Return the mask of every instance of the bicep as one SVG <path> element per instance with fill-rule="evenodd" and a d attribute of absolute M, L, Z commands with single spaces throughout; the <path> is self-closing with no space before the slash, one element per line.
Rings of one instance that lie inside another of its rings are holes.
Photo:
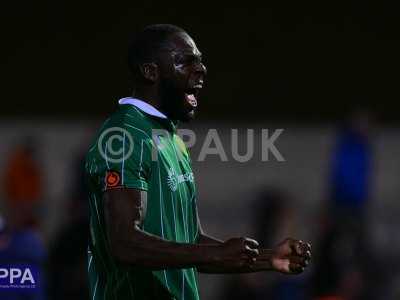
<path fill-rule="evenodd" d="M 112 189 L 104 192 L 104 213 L 108 236 L 111 242 L 129 237 L 136 229 L 142 226 L 146 214 L 147 200 L 147 192 L 135 189 Z"/>
<path fill-rule="evenodd" d="M 200 219 L 197 206 L 196 207 L 197 226 L 198 228 L 198 236 L 197 243 L 202 244 L 219 244 L 224 242 L 220 240 L 210 236 L 205 233 L 201 225 Z"/>

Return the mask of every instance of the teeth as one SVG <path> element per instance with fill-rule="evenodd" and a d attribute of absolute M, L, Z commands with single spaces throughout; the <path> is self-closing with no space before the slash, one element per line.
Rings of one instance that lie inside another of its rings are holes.
<path fill-rule="evenodd" d="M 197 101 L 196 97 L 192 94 L 188 94 L 187 96 L 187 100 L 190 105 L 194 107 L 198 106 L 197 105 Z"/>

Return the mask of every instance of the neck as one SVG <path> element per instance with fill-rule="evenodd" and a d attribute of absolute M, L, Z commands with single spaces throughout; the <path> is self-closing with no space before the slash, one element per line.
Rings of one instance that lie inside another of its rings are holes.
<path fill-rule="evenodd" d="M 132 94 L 132 97 L 142 100 L 151 105 L 157 109 L 161 111 L 161 107 L 160 103 L 161 103 L 158 93 L 155 92 L 154 89 L 148 89 L 140 87 L 135 89 Z"/>
<path fill-rule="evenodd" d="M 141 100 L 144 101 L 152 106 L 167 116 L 169 115 L 163 108 L 161 104 L 161 100 L 158 93 L 157 93 L 156 89 L 151 89 L 140 87 L 138 87 L 133 91 L 132 96 L 133 97 Z"/>

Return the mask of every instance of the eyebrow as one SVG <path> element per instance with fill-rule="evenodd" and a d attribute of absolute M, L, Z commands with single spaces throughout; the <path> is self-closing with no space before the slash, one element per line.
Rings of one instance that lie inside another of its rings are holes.
<path fill-rule="evenodd" d="M 187 51 L 185 51 L 185 50 L 181 52 L 182 55 L 189 56 L 198 57 L 202 57 L 202 53 L 201 52 L 195 53 Z"/>
<path fill-rule="evenodd" d="M 202 54 L 201 53 L 197 54 L 193 53 L 183 53 L 184 55 L 196 57 L 202 57 Z"/>

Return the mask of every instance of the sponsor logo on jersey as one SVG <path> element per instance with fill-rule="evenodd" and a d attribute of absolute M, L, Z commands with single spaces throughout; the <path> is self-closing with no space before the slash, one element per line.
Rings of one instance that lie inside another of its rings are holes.
<path fill-rule="evenodd" d="M 193 172 L 189 172 L 184 174 L 177 174 L 173 168 L 170 168 L 168 171 L 167 184 L 170 189 L 174 192 L 178 189 L 178 185 L 184 182 L 193 182 L 194 180 Z"/>

